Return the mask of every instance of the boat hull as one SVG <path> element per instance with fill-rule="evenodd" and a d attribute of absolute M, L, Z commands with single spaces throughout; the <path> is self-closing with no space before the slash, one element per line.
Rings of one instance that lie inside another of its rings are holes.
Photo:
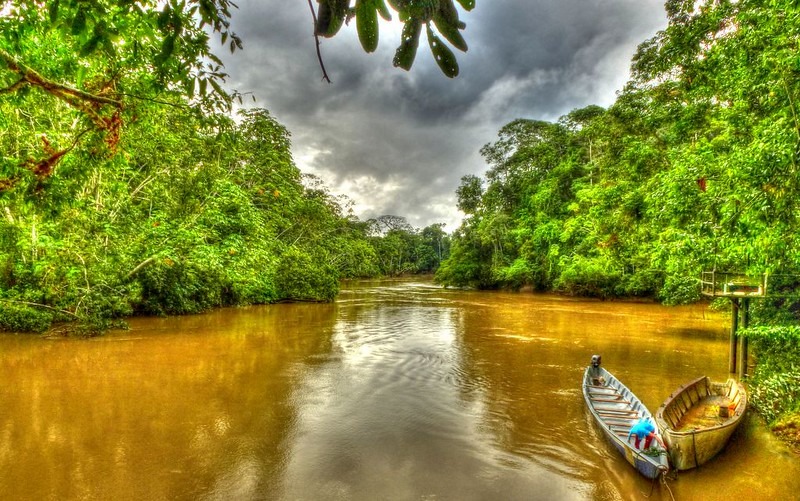
<path fill-rule="evenodd" d="M 652 415 L 630 390 L 605 369 L 589 366 L 585 373 L 583 383 L 583 395 L 589 411 L 608 442 L 638 471 L 647 478 L 653 479 L 668 472 L 669 468 L 666 453 L 655 440 L 652 445 L 656 455 L 649 455 L 635 446 L 633 437 L 629 437 L 630 429 L 639 419 L 652 419 Z M 596 384 L 598 379 L 602 379 L 602 384 Z"/>
<path fill-rule="evenodd" d="M 708 377 L 701 377 L 682 386 L 666 399 L 656 412 L 656 422 L 667 444 L 672 465 L 676 470 L 686 470 L 702 465 L 716 456 L 725 446 L 733 433 L 741 422 L 746 411 L 747 395 L 743 385 L 731 379 L 724 383 L 711 382 Z"/>

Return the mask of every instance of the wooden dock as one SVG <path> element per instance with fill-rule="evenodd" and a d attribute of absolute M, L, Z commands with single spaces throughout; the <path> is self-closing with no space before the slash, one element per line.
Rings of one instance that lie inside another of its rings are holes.
<path fill-rule="evenodd" d="M 710 297 L 721 297 L 738 298 L 749 297 L 763 298 L 767 296 L 768 274 L 755 277 L 740 273 L 710 271 L 702 273 L 701 282 L 701 294 Z"/>
<path fill-rule="evenodd" d="M 766 273 L 756 277 L 742 273 L 709 271 L 702 273 L 701 282 L 701 294 L 710 297 L 725 297 L 731 300 L 731 321 L 729 355 L 729 373 L 738 373 L 739 378 L 746 376 L 748 371 L 748 343 L 746 338 L 738 334 L 739 328 L 747 328 L 749 324 L 750 312 L 750 300 L 767 298 L 768 292 L 768 277 Z"/>

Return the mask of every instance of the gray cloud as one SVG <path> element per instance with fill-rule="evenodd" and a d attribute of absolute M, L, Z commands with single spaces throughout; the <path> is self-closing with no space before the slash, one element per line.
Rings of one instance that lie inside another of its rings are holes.
<path fill-rule="evenodd" d="M 570 110 L 592 104 L 609 105 L 628 77 L 630 59 L 637 45 L 664 27 L 663 0 L 478 0 L 476 9 L 460 16 L 468 25 L 464 33 L 471 50 L 458 54 L 461 74 L 452 80 L 441 75 L 430 54 L 423 34 L 415 65 L 409 73 L 392 67 L 392 58 L 400 35 L 397 23 L 382 25 L 381 42 L 375 54 L 365 54 L 358 44 L 354 25 L 344 27 L 336 38 L 323 40 L 321 50 L 332 84 L 323 83 L 316 55 L 309 7 L 305 1 L 241 0 L 232 27 L 244 39 L 245 49 L 224 57 L 231 88 L 256 95 L 256 106 L 266 107 L 292 132 L 293 152 L 300 169 L 320 176 L 333 193 L 346 195 L 354 201 L 357 214 L 364 219 L 385 214 L 404 215 L 416 228 L 443 221 L 452 232 L 460 219 L 453 195 L 463 174 L 481 174 L 486 168 L 477 150 L 495 139 L 499 127 L 520 116 L 553 121 Z"/>

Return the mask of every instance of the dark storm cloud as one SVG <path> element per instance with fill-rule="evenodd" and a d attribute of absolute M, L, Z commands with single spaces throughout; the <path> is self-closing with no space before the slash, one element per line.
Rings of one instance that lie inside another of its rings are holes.
<path fill-rule="evenodd" d="M 460 15 L 468 25 L 464 34 L 471 49 L 466 54 L 457 53 L 462 73 L 452 80 L 443 76 L 432 60 L 423 34 L 414 67 L 409 73 L 392 67 L 392 57 L 400 35 L 397 25 L 382 25 L 381 42 L 375 54 L 364 54 L 357 42 L 354 25 L 344 27 L 336 38 L 323 40 L 321 50 L 332 84 L 323 83 L 315 50 L 310 12 L 306 1 L 252 0 L 239 2 L 239 10 L 234 13 L 233 28 L 244 40 L 245 49 L 225 58 L 230 87 L 256 95 L 258 102 L 249 104 L 267 108 L 291 131 L 295 159 L 302 170 L 320 175 L 332 192 L 345 194 L 355 201 L 357 214 L 364 219 L 390 213 L 407 217 L 417 228 L 436 222 L 449 222 L 447 230 L 454 230 L 460 215 L 455 207 L 455 190 L 463 174 L 481 174 L 486 168 L 477 151 L 495 138 L 499 127 L 519 117 L 553 120 L 575 108 L 592 104 L 609 105 L 628 77 L 629 61 L 637 45 L 664 27 L 663 0 L 479 0 L 474 11 Z"/>

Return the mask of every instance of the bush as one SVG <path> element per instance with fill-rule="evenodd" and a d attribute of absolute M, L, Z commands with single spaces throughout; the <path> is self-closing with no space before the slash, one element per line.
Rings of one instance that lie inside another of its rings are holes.
<path fill-rule="evenodd" d="M 750 401 L 753 406 L 769 423 L 773 423 L 788 413 L 800 409 L 800 336 L 800 325 L 782 325 L 780 326 L 761 326 L 741 330 L 741 334 L 749 340 L 758 358 L 758 364 L 750 382 Z"/>
<path fill-rule="evenodd" d="M 774 297 L 768 297 L 762 300 L 751 302 L 751 313 L 754 323 L 760 324 L 769 324 L 773 325 L 780 324 L 795 323 L 800 321 L 800 299 L 793 290 L 790 295 Z M 770 280 L 769 287 L 769 294 L 777 293 L 778 295 L 783 293 L 780 288 L 773 289 L 772 279 Z"/>
<path fill-rule="evenodd" d="M 653 297 L 661 287 L 664 281 L 663 273 L 659 271 L 646 269 L 644 270 L 637 270 L 636 272 L 622 276 L 619 285 L 616 289 L 616 294 L 620 296 Z"/>
<path fill-rule="evenodd" d="M 800 369 L 794 369 L 787 372 L 777 371 L 768 364 L 759 364 L 751 380 L 750 402 L 759 414 L 761 414 L 768 423 L 773 423 L 787 413 L 797 409 L 800 405 Z"/>
<path fill-rule="evenodd" d="M 695 277 L 675 275 L 670 275 L 666 277 L 664 284 L 658 292 L 659 299 L 665 304 L 670 305 L 689 304 L 698 301 L 700 297 L 700 289 L 698 281 Z"/>
<path fill-rule="evenodd" d="M 532 272 L 528 262 L 518 257 L 510 266 L 499 268 L 495 270 L 495 279 L 504 287 L 515 290 L 519 290 L 523 286 L 532 282 Z"/>
<path fill-rule="evenodd" d="M 185 314 L 198 313 L 216 306 L 222 306 L 223 290 L 226 286 L 224 278 L 219 270 L 208 267 L 203 267 L 193 262 L 179 263 L 166 259 L 143 269 L 138 276 L 138 280 L 141 286 L 141 299 L 137 309 L 145 313 L 158 315 L 173 314 Z"/>
<path fill-rule="evenodd" d="M 800 325 L 778 325 L 774 326 L 764 326 L 752 327 L 739 332 L 748 339 L 759 358 L 759 363 L 766 362 L 776 371 L 785 371 L 794 368 L 800 361 Z"/>
<path fill-rule="evenodd" d="M 332 301 L 338 293 L 339 287 L 339 279 L 337 271 L 331 266 L 325 263 L 320 259 L 314 259 L 306 253 L 293 248 L 287 251 L 282 257 L 276 273 L 276 285 L 281 299 L 308 301 Z"/>
<path fill-rule="evenodd" d="M 2 301 L 0 304 L 0 331 L 17 332 L 43 332 L 50 327 L 54 319 L 54 314 L 49 311 L 25 305 Z"/>
<path fill-rule="evenodd" d="M 561 273 L 554 285 L 557 291 L 570 295 L 605 298 L 614 296 L 616 287 L 621 277 L 621 272 L 612 269 L 606 261 L 601 258 L 587 258 L 580 256 L 572 256 L 563 268 Z"/>

